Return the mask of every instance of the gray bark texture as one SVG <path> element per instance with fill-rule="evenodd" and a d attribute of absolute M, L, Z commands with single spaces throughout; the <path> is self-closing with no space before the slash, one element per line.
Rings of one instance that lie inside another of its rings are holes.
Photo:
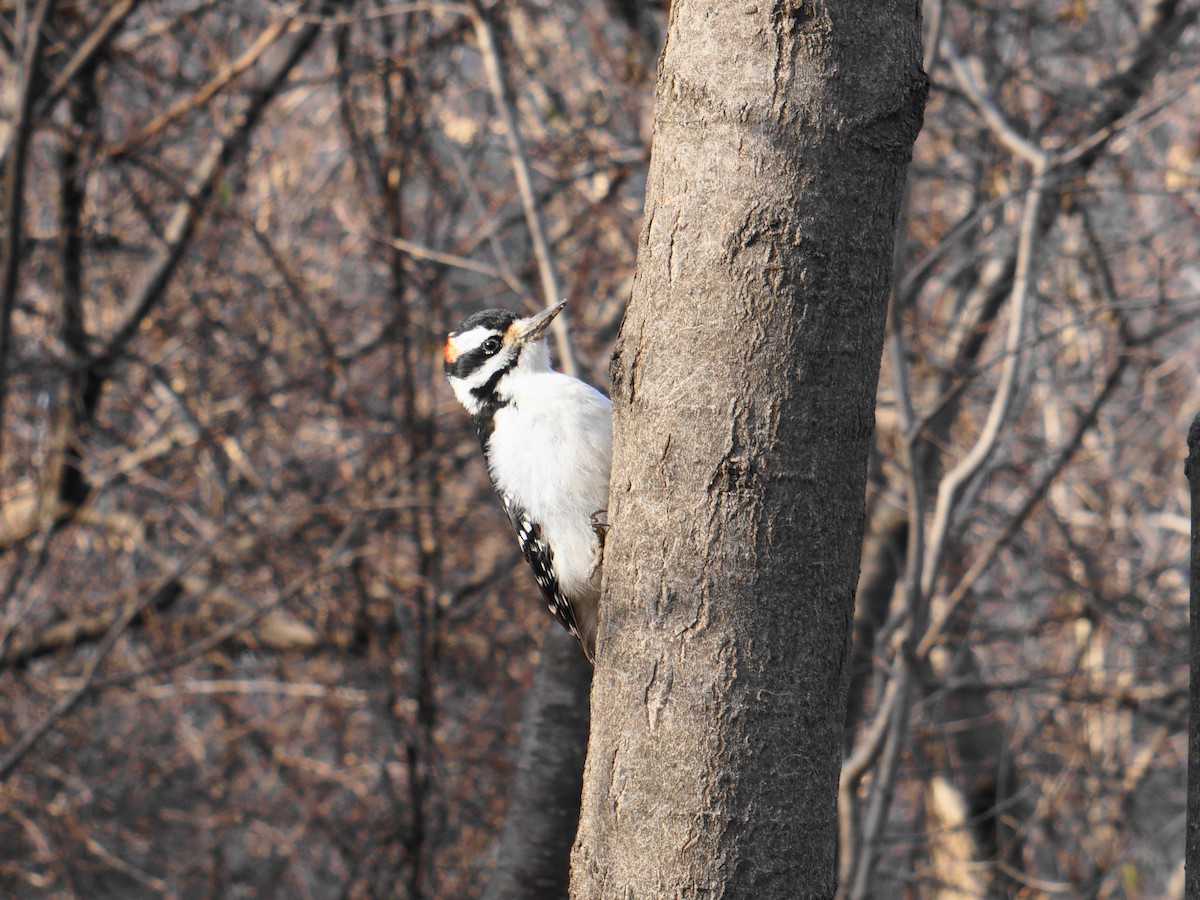
<path fill-rule="evenodd" d="M 1187 805 L 1185 863 L 1185 898 L 1200 898 L 1200 413 L 1193 419 L 1188 436 L 1188 452 L 1185 465 L 1185 471 L 1189 484 L 1191 510 L 1190 559 L 1190 676 Z"/>
<path fill-rule="evenodd" d="M 919 9 L 913 0 L 874 3 L 675 0 L 658 77 L 654 142 L 633 296 L 618 338 L 612 365 L 615 445 L 591 734 L 570 887 L 573 898 L 726 897 L 826 897 L 835 892 L 836 806 L 853 602 L 862 536 L 865 474 L 880 359 L 894 232 L 905 171 L 921 121 L 926 84 L 919 62 Z"/>

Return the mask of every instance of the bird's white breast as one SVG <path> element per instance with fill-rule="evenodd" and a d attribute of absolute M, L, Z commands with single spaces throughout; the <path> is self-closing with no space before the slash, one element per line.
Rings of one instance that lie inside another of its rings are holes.
<path fill-rule="evenodd" d="M 598 542 L 590 516 L 607 508 L 612 438 L 610 401 L 588 384 L 557 372 L 513 373 L 505 384 L 507 404 L 496 410 L 493 430 L 488 443 L 490 474 L 498 490 L 512 497 L 541 528 L 554 553 L 560 584 L 567 596 L 599 590 L 591 578 Z"/>

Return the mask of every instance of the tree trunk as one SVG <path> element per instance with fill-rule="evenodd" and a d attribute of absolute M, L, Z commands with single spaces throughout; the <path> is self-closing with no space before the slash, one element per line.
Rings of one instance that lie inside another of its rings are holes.
<path fill-rule="evenodd" d="M 484 900 L 542 900 L 567 895 L 570 851 L 577 824 L 589 719 L 588 699 L 592 670 L 577 641 L 555 622 L 549 621 L 540 657 L 523 713 L 520 738 L 505 824 L 499 843 L 497 860 L 484 894 Z"/>
<path fill-rule="evenodd" d="M 579 832 L 573 857 L 572 895 L 578 898 L 642 896 L 773 897 L 828 896 L 835 890 L 836 803 L 852 611 L 863 525 L 863 495 L 897 211 L 907 161 L 920 124 L 926 83 L 920 70 L 917 3 L 727 2 L 674 3 L 657 89 L 655 135 L 636 283 L 612 362 L 615 446 L 592 730 Z"/>
<path fill-rule="evenodd" d="M 1191 511 L 1190 560 L 1190 675 L 1186 842 L 1185 855 L 1186 886 L 1184 896 L 1191 898 L 1200 897 L 1200 703 L 1198 699 L 1200 695 L 1200 413 L 1193 419 L 1188 436 L 1188 452 L 1185 468 L 1189 483 Z"/>

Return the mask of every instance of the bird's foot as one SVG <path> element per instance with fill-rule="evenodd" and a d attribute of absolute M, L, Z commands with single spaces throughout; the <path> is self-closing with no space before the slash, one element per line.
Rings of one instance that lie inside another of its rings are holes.
<path fill-rule="evenodd" d="M 594 582 L 598 580 L 599 574 L 603 564 L 605 540 L 609 526 L 607 519 L 607 510 L 599 510 L 591 514 L 590 519 L 592 528 L 598 539 L 594 554 L 593 561 L 589 574 L 589 580 Z"/>

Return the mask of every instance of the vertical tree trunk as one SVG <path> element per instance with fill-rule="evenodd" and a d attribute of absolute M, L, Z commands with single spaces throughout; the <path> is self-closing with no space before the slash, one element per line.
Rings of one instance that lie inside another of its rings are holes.
<path fill-rule="evenodd" d="M 674 4 L 657 88 L 654 143 L 636 283 L 613 361 L 615 447 L 599 651 L 580 827 L 573 858 L 572 895 L 577 898 L 644 896 L 773 897 L 830 896 L 835 888 L 836 802 L 852 610 L 862 533 L 866 454 L 871 433 L 895 224 L 904 173 L 921 119 L 926 82 L 920 70 L 918 5 L 907 0 L 873 4 L 792 0 L 735 3 L 683 0 Z"/>
<path fill-rule="evenodd" d="M 509 803 L 495 865 L 483 896 L 484 900 L 540 900 L 567 896 L 570 850 L 577 825 L 589 720 L 588 699 L 592 670 L 577 641 L 556 622 L 550 621 L 542 644 L 541 655 L 523 714 L 516 767 L 509 793 Z"/>
<path fill-rule="evenodd" d="M 1188 452 L 1185 469 L 1189 483 L 1191 508 L 1190 561 L 1190 672 L 1186 842 L 1185 855 L 1185 897 L 1200 897 L 1200 699 L 1200 595 L 1200 413 L 1193 419 L 1188 436 Z"/>

